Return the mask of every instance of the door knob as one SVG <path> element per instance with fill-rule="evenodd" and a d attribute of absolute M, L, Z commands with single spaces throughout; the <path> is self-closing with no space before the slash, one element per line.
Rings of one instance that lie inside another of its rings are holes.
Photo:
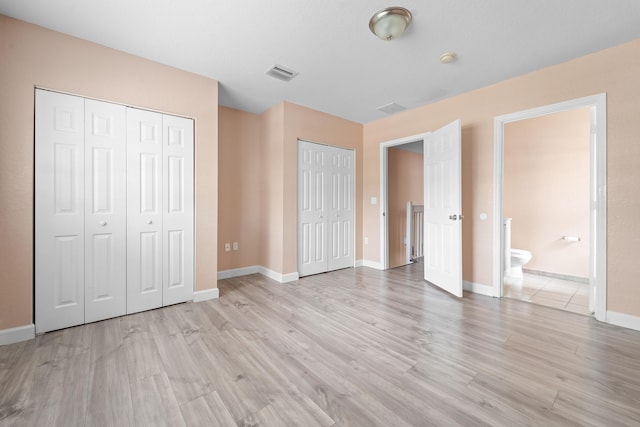
<path fill-rule="evenodd" d="M 105 221 L 101 221 L 99 224 L 102 226 L 106 226 L 107 224 L 107 222 Z"/>
<path fill-rule="evenodd" d="M 153 223 L 152 220 L 147 220 L 147 224 L 151 225 Z"/>
<path fill-rule="evenodd" d="M 449 215 L 449 219 L 452 220 L 457 220 L 457 215 L 455 214 L 451 214 L 453 215 Z"/>

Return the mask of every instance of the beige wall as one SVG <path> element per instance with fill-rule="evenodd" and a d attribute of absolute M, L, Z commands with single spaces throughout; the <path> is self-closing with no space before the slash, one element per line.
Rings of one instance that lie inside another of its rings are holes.
<path fill-rule="evenodd" d="M 361 257 L 361 235 L 362 213 L 359 202 L 362 197 L 362 125 L 288 102 L 282 102 L 258 116 L 220 107 L 220 222 L 220 251 L 226 241 L 235 241 L 232 236 L 240 229 L 246 230 L 245 236 L 257 246 L 257 258 L 253 253 L 245 255 L 219 252 L 220 270 L 260 265 L 280 274 L 297 273 L 297 140 L 301 139 L 356 150 L 356 156 L 356 260 Z M 244 204 L 257 203 L 254 213 L 240 216 L 233 204 L 242 199 Z M 226 180 L 238 180 L 237 184 L 226 188 Z M 248 194 L 234 194 L 246 190 Z M 248 149 L 253 155 L 247 153 Z"/>
<path fill-rule="evenodd" d="M 283 273 L 283 249 L 284 245 L 283 238 L 284 222 L 283 205 L 284 195 L 283 191 L 284 183 L 284 103 L 280 103 L 263 113 L 259 119 L 260 147 L 259 151 L 260 161 L 260 218 L 259 255 L 260 265 L 279 273 Z"/>
<path fill-rule="evenodd" d="M 298 139 L 356 150 L 356 203 L 362 199 L 362 125 L 357 123 L 287 102 L 282 102 L 260 115 L 260 144 L 261 180 L 262 232 L 260 238 L 260 265 L 282 274 L 290 274 L 298 271 L 297 214 L 297 203 Z M 356 259 L 360 259 L 362 242 L 362 211 L 358 203 L 355 214 L 356 222 Z"/>
<path fill-rule="evenodd" d="M 217 232 L 218 90 L 216 81 L 182 71 L 0 15 L 0 315 L 0 329 L 32 324 L 33 281 L 33 237 L 34 87 L 38 86 L 89 97 L 195 118 L 195 139 L 196 259 L 195 264 L 196 290 L 216 288 L 217 255 L 216 250 Z"/>
<path fill-rule="evenodd" d="M 283 255 L 284 259 L 283 272 L 288 273 L 297 272 L 297 143 L 298 139 L 355 150 L 355 192 L 356 202 L 355 221 L 356 225 L 355 248 L 355 260 L 361 259 L 362 234 L 361 230 L 362 216 L 360 205 L 357 201 L 362 200 L 362 125 L 357 123 L 291 103 L 285 102 L 284 157 L 284 233 L 283 237 L 284 249 Z"/>
<path fill-rule="evenodd" d="M 301 139 L 356 150 L 356 200 L 360 201 L 362 197 L 362 125 L 288 102 L 282 102 L 258 116 L 258 154 L 257 163 L 259 192 L 255 198 L 259 203 L 259 230 L 256 243 L 259 251 L 257 264 L 281 274 L 297 273 L 297 140 Z M 232 208 L 220 203 L 220 229 L 237 227 L 238 223 L 229 220 L 235 213 L 228 210 Z M 232 165 L 234 160 L 240 158 L 237 147 L 227 147 L 230 141 L 221 142 L 221 147 L 225 145 L 225 157 L 221 157 L 221 163 L 228 163 Z M 356 227 L 356 259 L 361 258 L 361 226 Z M 241 262 L 230 264 L 235 268 L 257 265 L 248 258 Z M 356 225 L 362 224 L 362 212 L 357 202 L 356 213 Z M 231 114 L 221 108 L 225 115 L 220 117 L 240 116 L 239 111 Z M 236 164 L 236 168 L 248 170 L 248 165 Z M 243 120 L 249 120 L 254 127 L 253 119 L 245 115 Z M 224 139 L 232 138 L 226 129 Z M 236 118 L 235 124 L 240 126 L 244 124 Z M 249 200 L 253 197 L 242 195 L 243 200 Z M 249 219 L 244 219 L 241 223 L 247 226 Z"/>
<path fill-rule="evenodd" d="M 640 39 L 622 45 L 461 95 L 364 125 L 364 155 L 363 198 L 364 236 L 369 238 L 369 245 L 364 245 L 364 258 L 379 262 L 379 206 L 372 206 L 367 202 L 371 196 L 379 197 L 379 143 L 436 129 L 458 118 L 462 120 L 463 211 L 465 218 L 463 225 L 463 276 L 465 280 L 492 286 L 493 146 L 493 121 L 495 116 L 605 92 L 607 93 L 607 204 L 607 310 L 640 316 L 640 288 L 636 285 L 637 263 L 634 258 L 640 241 L 640 194 L 637 190 L 640 179 L 640 146 L 637 142 L 640 129 Z M 489 219 L 483 221 L 479 217 L 481 213 L 488 213 Z"/>
<path fill-rule="evenodd" d="M 530 251 L 534 257 L 524 268 L 548 272 L 589 278 L 589 248 L 590 108 L 583 108 L 570 111 L 509 123 L 504 126 L 504 217 L 512 217 L 512 247 Z M 562 240 L 562 236 L 580 236 L 580 242 L 573 243 Z"/>
<path fill-rule="evenodd" d="M 218 205 L 218 270 L 221 271 L 243 267 L 259 265 L 260 207 L 260 121 L 257 115 L 221 106 L 219 106 L 219 152 L 218 179 L 219 184 Z M 226 252 L 223 244 L 238 242 L 239 250 Z"/>
<path fill-rule="evenodd" d="M 398 148 L 389 147 L 387 154 L 388 204 L 389 268 L 401 266 L 406 264 L 406 248 L 405 244 L 406 230 L 407 202 L 411 201 L 414 205 L 422 205 L 424 196 L 423 155 Z"/>

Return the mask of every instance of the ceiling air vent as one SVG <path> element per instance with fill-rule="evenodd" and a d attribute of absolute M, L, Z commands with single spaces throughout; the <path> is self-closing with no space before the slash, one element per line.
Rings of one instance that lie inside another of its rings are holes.
<path fill-rule="evenodd" d="M 376 108 L 378 110 L 387 114 L 392 114 L 405 110 L 406 108 L 394 102 L 389 103 Z"/>
<path fill-rule="evenodd" d="M 291 80 L 299 74 L 298 72 L 292 70 L 282 66 L 276 64 L 272 67 L 268 69 L 265 73 L 270 76 L 287 82 Z"/>

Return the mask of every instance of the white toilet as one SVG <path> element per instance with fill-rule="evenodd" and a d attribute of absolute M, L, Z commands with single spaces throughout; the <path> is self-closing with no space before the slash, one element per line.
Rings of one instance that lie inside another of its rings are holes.
<path fill-rule="evenodd" d="M 520 249 L 511 248 L 511 224 L 512 218 L 504 218 L 504 244 L 505 242 L 504 273 L 505 277 L 513 279 L 523 279 L 523 272 L 522 267 L 532 259 L 532 254 L 528 251 Z"/>

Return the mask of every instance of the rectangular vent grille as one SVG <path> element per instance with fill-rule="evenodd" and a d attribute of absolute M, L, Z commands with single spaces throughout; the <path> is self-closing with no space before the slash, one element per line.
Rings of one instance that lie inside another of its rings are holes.
<path fill-rule="evenodd" d="M 389 103 L 376 108 L 378 110 L 387 114 L 392 114 L 405 110 L 406 108 L 394 102 Z"/>
<path fill-rule="evenodd" d="M 276 64 L 272 67 L 268 69 L 265 73 L 270 76 L 287 82 L 291 80 L 299 74 L 298 72 Z"/>

